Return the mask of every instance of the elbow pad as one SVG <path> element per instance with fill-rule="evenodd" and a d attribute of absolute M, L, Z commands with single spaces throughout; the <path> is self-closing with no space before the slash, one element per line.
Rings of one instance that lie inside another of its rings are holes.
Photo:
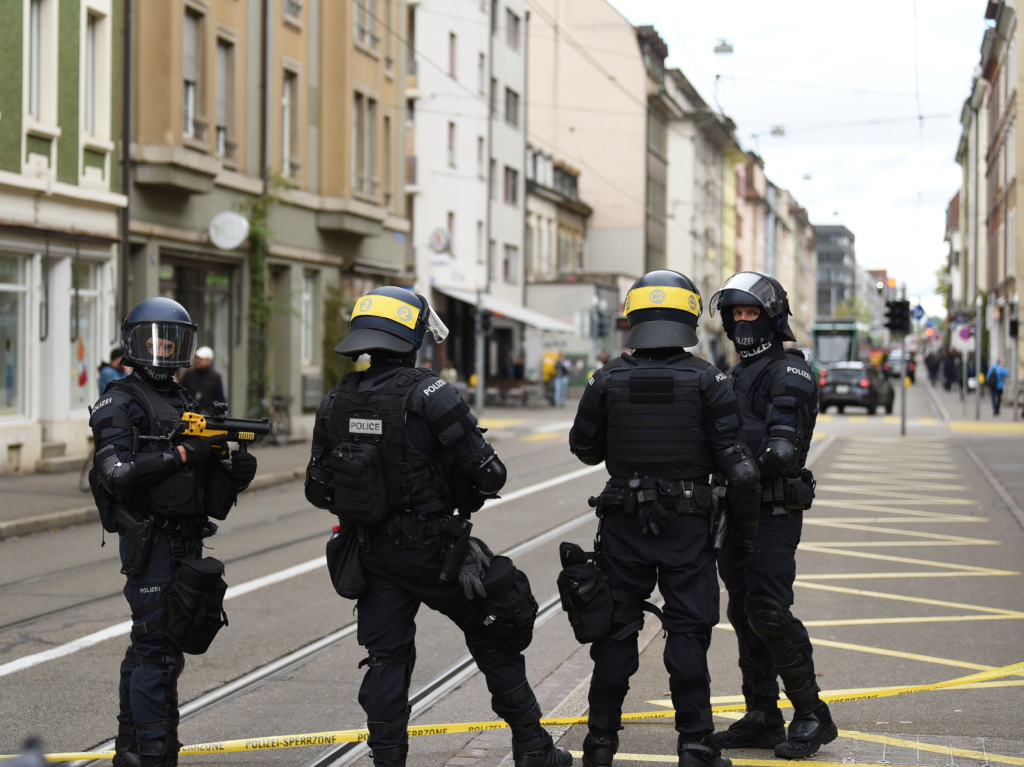
<path fill-rule="evenodd" d="M 482 494 L 486 496 L 496 495 L 505 484 L 508 471 L 491 447 L 491 452 L 478 463 L 467 470 L 466 475 L 475 488 Z"/>
<path fill-rule="evenodd" d="M 760 489 L 760 471 L 757 463 L 752 456 L 748 447 L 743 444 L 738 444 L 732 447 L 721 451 L 716 455 L 715 460 L 723 476 L 727 481 L 730 488 L 740 495 L 746 495 Z"/>
<path fill-rule="evenodd" d="M 172 450 L 167 450 L 160 453 L 149 453 L 136 456 L 136 460 L 128 463 L 121 462 L 117 456 L 115 447 L 111 446 L 98 452 L 93 460 L 101 483 L 109 493 L 123 493 L 144 482 L 156 482 L 177 471 L 180 465 Z"/>
<path fill-rule="evenodd" d="M 797 437 L 795 429 L 783 426 L 773 426 L 770 432 L 767 446 L 765 450 L 758 458 L 758 463 L 764 474 L 774 477 L 781 476 L 796 468 L 799 460 L 799 448 L 796 442 Z"/>
<path fill-rule="evenodd" d="M 333 510 L 333 477 L 331 473 L 312 463 L 307 467 L 305 486 L 305 496 L 308 502 L 315 507 L 327 510 Z"/>

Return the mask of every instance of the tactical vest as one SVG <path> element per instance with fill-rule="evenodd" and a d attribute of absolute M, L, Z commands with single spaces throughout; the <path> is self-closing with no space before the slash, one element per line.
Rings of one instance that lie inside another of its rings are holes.
<path fill-rule="evenodd" d="M 334 391 L 335 399 L 327 422 L 332 445 L 370 443 L 375 445 L 380 456 L 388 508 L 392 513 L 410 509 L 442 510 L 447 502 L 448 486 L 444 465 L 438 458 L 421 454 L 409 445 L 406 438 L 406 421 L 409 399 L 421 382 L 434 376 L 430 371 L 422 368 L 401 368 L 376 379 L 372 390 L 357 391 L 356 386 L 365 374 L 357 372 L 347 375 Z"/>
<path fill-rule="evenodd" d="M 606 466 L 612 477 L 629 478 L 634 475 L 673 479 L 707 481 L 713 467 L 713 450 L 702 422 L 701 375 L 710 364 L 689 354 L 656 361 L 623 354 L 620 359 L 610 363 L 606 389 L 607 433 Z"/>
<path fill-rule="evenodd" d="M 730 372 L 737 398 L 744 421 L 744 441 L 755 455 L 760 451 L 763 442 L 767 435 L 767 409 L 772 398 L 786 394 L 785 368 L 788 365 L 798 364 L 802 367 L 807 368 L 802 353 L 796 350 L 780 350 L 767 354 L 751 364 L 735 366 Z M 811 407 L 798 408 L 799 468 L 804 466 L 811 443 L 818 409 L 816 395 Z M 783 374 L 774 382 L 766 397 L 759 397 L 759 390 L 765 377 L 781 369 Z"/>
<path fill-rule="evenodd" d="M 191 467 L 187 464 L 177 472 L 150 486 L 137 488 L 126 500 L 132 506 L 143 512 L 155 512 L 165 516 L 194 516 L 203 514 L 202 491 L 206 474 L 205 467 Z M 145 412 L 150 425 L 148 436 L 165 436 L 171 434 L 186 411 L 202 412 L 183 387 L 174 386 L 163 392 L 156 390 L 134 377 L 112 381 L 106 391 L 117 390 L 129 397 Z M 156 442 L 138 442 L 137 453 L 162 452 L 170 447 L 172 443 Z"/>

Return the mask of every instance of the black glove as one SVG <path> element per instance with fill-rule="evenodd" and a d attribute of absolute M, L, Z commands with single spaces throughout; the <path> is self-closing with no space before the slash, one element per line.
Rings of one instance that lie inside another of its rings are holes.
<path fill-rule="evenodd" d="M 639 506 L 638 516 L 641 532 L 646 534 L 659 535 L 663 527 L 667 528 L 669 513 L 658 501 L 642 502 Z"/>
<path fill-rule="evenodd" d="M 231 464 L 230 475 L 232 479 L 240 485 L 248 485 L 253 479 L 257 470 L 257 460 L 255 456 L 250 453 L 236 450 L 231 453 Z"/>
<path fill-rule="evenodd" d="M 757 541 L 754 537 L 737 537 L 735 540 L 736 558 L 735 565 L 737 567 L 744 568 L 755 563 L 757 560 L 759 552 L 759 547 Z"/>
<path fill-rule="evenodd" d="M 209 460 L 213 441 L 209 438 L 191 437 L 182 441 L 181 446 L 185 449 L 186 455 L 184 463 L 192 465 L 199 465 L 204 464 Z"/>
<path fill-rule="evenodd" d="M 494 554 L 482 540 L 471 536 L 464 560 L 458 575 L 458 579 L 463 588 L 467 599 L 473 599 L 475 594 L 483 597 L 487 597 L 482 580 Z"/>

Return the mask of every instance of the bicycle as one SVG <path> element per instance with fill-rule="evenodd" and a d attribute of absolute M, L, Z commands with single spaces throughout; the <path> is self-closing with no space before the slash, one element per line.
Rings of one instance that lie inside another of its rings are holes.
<path fill-rule="evenodd" d="M 261 398 L 259 405 L 249 408 L 244 418 L 257 420 L 263 418 L 267 418 L 270 425 L 270 434 L 265 437 L 259 437 L 254 444 L 258 445 L 268 440 L 276 446 L 287 445 L 291 434 L 291 421 L 289 407 L 293 398 L 287 396 L 273 393 L 274 387 L 269 387 L 272 396 Z"/>

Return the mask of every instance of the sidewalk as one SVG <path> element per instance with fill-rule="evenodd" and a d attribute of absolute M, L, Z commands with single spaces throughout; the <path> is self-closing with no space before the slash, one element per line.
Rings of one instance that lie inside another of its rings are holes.
<path fill-rule="evenodd" d="M 930 394 L 943 419 L 951 422 L 964 421 L 976 422 L 978 421 L 995 424 L 1014 424 L 1013 408 L 1007 393 L 1004 397 L 999 416 L 993 416 L 990 391 L 986 386 L 981 389 L 980 419 L 976 419 L 977 405 L 977 391 L 970 391 L 962 401 L 956 390 L 945 391 L 940 383 L 933 387 L 929 385 L 926 378 L 918 381 L 917 386 L 926 388 Z M 1024 427 L 1024 418 L 1016 422 Z"/>

